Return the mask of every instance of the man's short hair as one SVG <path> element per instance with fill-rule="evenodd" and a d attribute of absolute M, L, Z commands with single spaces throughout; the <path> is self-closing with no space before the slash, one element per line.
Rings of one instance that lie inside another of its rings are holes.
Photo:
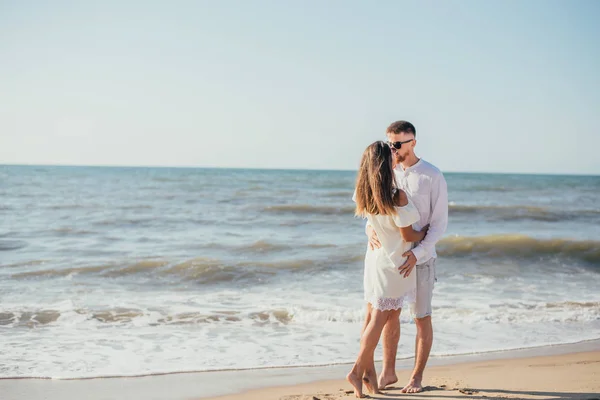
<path fill-rule="evenodd" d="M 416 138 L 416 130 L 414 126 L 414 125 L 407 121 L 398 121 L 394 122 L 387 128 L 386 133 L 396 134 L 405 133 L 412 133 Z"/>

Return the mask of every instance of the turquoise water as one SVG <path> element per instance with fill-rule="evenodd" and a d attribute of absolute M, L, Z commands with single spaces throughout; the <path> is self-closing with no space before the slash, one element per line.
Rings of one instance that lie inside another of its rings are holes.
<path fill-rule="evenodd" d="M 0 353 L 0 377 L 29 376 L 80 377 L 286 365 L 310 365 L 352 361 L 358 348 L 358 334 L 363 313 L 362 290 L 362 262 L 365 249 L 364 222 L 353 217 L 352 195 L 355 173 L 342 171 L 291 171 L 203 169 L 0 166 L 0 346 L 10 351 Z M 435 354 L 469 353 L 579 341 L 600 336 L 600 177 L 448 174 L 450 218 L 447 234 L 439 245 L 438 282 L 434 299 Z M 412 355 L 414 326 L 405 315 L 399 357 Z"/>

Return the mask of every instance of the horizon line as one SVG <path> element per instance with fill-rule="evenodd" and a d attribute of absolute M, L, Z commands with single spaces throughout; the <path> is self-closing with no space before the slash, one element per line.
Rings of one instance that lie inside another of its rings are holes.
<path fill-rule="evenodd" d="M 325 172 L 356 172 L 358 169 L 304 168 L 290 168 L 256 167 L 238 167 L 216 166 L 196 166 L 174 165 L 133 165 L 101 164 L 91 164 L 87 165 L 81 164 L 35 164 L 13 163 L 0 163 L 0 167 L 8 166 L 19 167 L 69 167 L 92 168 L 141 168 L 186 169 L 212 169 L 235 170 L 279 171 L 312 171 L 316 172 L 320 171 Z M 458 171 L 447 170 L 442 172 L 445 174 L 479 174 L 502 175 L 529 175 L 552 176 L 578 176 L 593 177 L 600 176 L 600 173 L 573 173 L 565 172 L 561 173 L 551 172 L 509 172 L 487 171 Z"/>

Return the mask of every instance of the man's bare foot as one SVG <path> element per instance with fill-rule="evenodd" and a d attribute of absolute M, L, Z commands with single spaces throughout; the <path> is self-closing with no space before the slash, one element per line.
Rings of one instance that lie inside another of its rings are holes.
<path fill-rule="evenodd" d="M 362 379 L 358 377 L 352 372 L 350 372 L 346 377 L 346 379 L 352 386 L 354 390 L 354 393 L 357 398 L 363 398 L 364 396 L 362 392 Z"/>
<path fill-rule="evenodd" d="M 387 386 L 391 385 L 397 382 L 399 380 L 398 379 L 395 373 L 383 375 L 383 371 L 380 375 L 379 380 L 379 388 L 383 389 Z"/>
<path fill-rule="evenodd" d="M 413 377 L 409 382 L 401 391 L 403 393 L 418 393 L 423 391 L 422 382 L 422 378 L 419 378 Z"/>
<path fill-rule="evenodd" d="M 372 371 L 366 371 L 363 377 L 363 382 L 365 385 L 368 391 L 372 394 L 378 394 L 380 393 L 377 381 L 377 377 L 376 373 L 373 369 Z"/>

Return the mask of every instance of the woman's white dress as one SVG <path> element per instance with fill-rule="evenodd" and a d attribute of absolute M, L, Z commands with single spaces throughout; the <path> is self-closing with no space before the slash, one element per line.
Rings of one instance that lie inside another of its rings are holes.
<path fill-rule="evenodd" d="M 418 211 L 409 197 L 408 204 L 402 207 L 396 207 L 397 215 L 375 215 L 369 214 L 367 218 L 377 235 L 382 247 L 374 250 L 367 248 L 365 259 L 364 278 L 364 299 L 375 308 L 381 310 L 396 310 L 402 308 L 404 297 L 414 295 L 416 288 L 416 273 L 414 269 L 406 279 L 400 273 L 398 269 L 407 259 L 402 254 L 412 249 L 412 243 L 407 242 L 402 238 L 399 228 L 409 226 L 421 219 Z"/>

